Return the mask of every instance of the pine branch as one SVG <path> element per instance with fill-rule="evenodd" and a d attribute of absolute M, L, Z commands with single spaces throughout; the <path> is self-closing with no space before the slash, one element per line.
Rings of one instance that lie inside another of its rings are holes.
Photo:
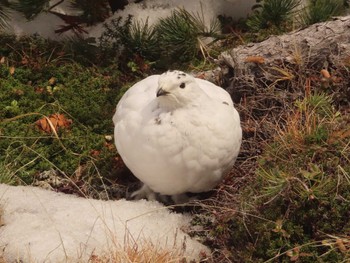
<path fill-rule="evenodd" d="M 110 10 L 109 5 L 107 0 L 102 0 L 98 1 L 94 0 L 74 0 L 71 2 L 71 6 L 76 9 L 84 11 L 83 12 L 81 16 L 87 25 L 93 25 L 99 22 L 103 22 L 106 18 L 110 16 Z"/>
<path fill-rule="evenodd" d="M 65 1 L 63 0 L 59 0 L 58 2 L 50 7 L 49 7 L 48 11 L 50 11 L 57 6 L 63 3 Z"/>
<path fill-rule="evenodd" d="M 3 29 L 7 28 L 9 26 L 8 22 L 9 18 L 8 9 L 9 4 L 8 1 L 4 0 L 0 0 L 0 30 Z"/>
<path fill-rule="evenodd" d="M 32 20 L 33 19 L 40 13 L 44 11 L 49 8 L 49 4 L 50 0 L 20 0 L 16 3 L 11 3 L 12 8 L 24 14 L 24 15 L 28 20 Z"/>

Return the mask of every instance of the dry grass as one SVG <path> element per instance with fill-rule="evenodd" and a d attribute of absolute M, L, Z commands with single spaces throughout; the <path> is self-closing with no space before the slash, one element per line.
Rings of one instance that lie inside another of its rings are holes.
<path fill-rule="evenodd" d="M 99 217 L 106 225 L 105 232 L 100 233 L 101 236 L 105 235 L 105 240 L 108 240 L 105 247 L 91 248 L 88 243 L 80 245 L 77 249 L 77 254 L 65 251 L 65 244 L 61 236 L 65 237 L 65 233 L 60 233 L 61 242 L 60 247 L 62 247 L 66 256 L 62 253 L 63 260 L 58 262 L 73 263 L 84 263 L 88 262 L 93 263 L 117 263 L 121 262 L 130 263 L 150 263 L 193 262 L 187 258 L 192 258 L 190 251 L 187 246 L 187 240 L 185 235 L 183 241 L 176 231 L 173 241 L 173 243 L 169 243 L 172 237 L 165 240 L 159 239 L 151 241 L 151 238 L 143 237 L 142 229 L 138 235 L 133 235 L 128 228 L 127 223 L 130 219 L 125 223 L 125 233 L 123 238 L 116 238 L 116 235 L 120 235 L 121 231 L 114 232 L 109 228 L 108 223 L 104 222 L 104 212 L 99 213 Z M 29 247 L 24 254 L 20 251 L 25 258 L 19 258 L 14 261 L 30 263 L 39 263 L 35 259 L 36 255 L 32 255 Z M 7 263 L 4 256 L 15 256 L 11 254 L 6 255 L 6 245 L 0 248 L 0 263 Z M 47 210 L 45 205 L 42 205 L 42 209 L 52 221 L 53 224 L 56 224 L 55 219 L 51 218 L 52 216 Z M 4 212 L 0 205 L 0 229 L 4 224 L 2 220 Z M 205 261 L 209 256 L 204 250 L 199 256 Z M 93 232 L 94 224 L 89 231 Z M 91 205 L 95 210 L 96 208 L 93 203 Z M 47 254 L 48 259 L 52 251 Z M 141 214 L 134 218 L 145 215 Z M 156 209 L 166 209 L 165 207 Z M 40 203 L 42 202 L 38 199 Z M 1 230 L 0 237 L 1 239 Z"/>
<path fill-rule="evenodd" d="M 95 263 L 113 263 L 120 262 L 137 263 L 141 262 L 148 263 L 160 263 L 183 262 L 187 262 L 183 255 L 181 251 L 161 249 L 151 243 L 147 243 L 141 247 L 135 244 L 132 246 L 127 246 L 124 250 L 110 251 L 107 253 L 100 255 L 92 254 L 88 262 Z"/>
<path fill-rule="evenodd" d="M 241 116 L 244 137 L 240 155 L 230 174 L 220 186 L 215 196 L 203 203 L 204 213 L 211 219 L 207 220 L 199 215 L 200 224 L 204 225 L 205 230 L 195 234 L 202 236 L 207 245 L 215 250 L 215 262 L 240 262 L 248 258 L 246 250 L 253 250 L 265 241 L 254 237 L 253 226 L 248 224 L 251 218 L 257 218 L 267 225 L 271 225 L 273 234 L 281 234 L 283 239 L 287 239 L 288 234 L 283 220 L 274 221 L 258 214 L 254 202 L 243 202 L 248 195 L 243 193 L 247 187 L 256 184 L 257 176 L 276 183 L 262 193 L 258 187 L 250 189 L 249 195 L 257 199 L 269 196 L 265 204 L 270 204 L 299 180 L 298 194 L 304 193 L 307 199 L 314 200 L 320 194 L 317 190 L 325 186 L 314 181 L 310 185 L 287 173 L 279 173 L 280 178 L 268 170 L 261 169 L 261 158 L 278 139 L 279 144 L 269 156 L 264 156 L 264 162 L 293 164 L 289 158 L 307 148 L 305 138 L 313 138 L 321 124 L 334 125 L 325 143 L 331 145 L 337 144 L 341 149 L 339 157 L 343 162 L 336 167 L 339 184 L 335 190 L 335 198 L 344 198 L 340 194 L 340 184 L 348 184 L 350 177 L 342 164 L 349 162 L 350 146 L 348 142 L 350 137 L 349 126 L 350 120 L 344 118 L 340 123 L 324 115 L 316 115 L 314 107 L 306 106 L 301 101 L 310 97 L 315 90 L 332 96 L 334 109 L 344 116 L 350 113 L 350 88 L 350 63 L 349 57 L 342 58 L 342 61 L 326 61 L 329 65 L 330 77 L 326 79 L 320 73 L 320 68 L 324 63 L 316 58 L 303 57 L 300 47 L 295 47 L 293 54 L 295 65 L 282 60 L 274 65 L 259 65 L 253 71 L 256 76 L 229 76 L 233 89 L 232 95 Z M 92 254 L 89 261 L 93 263 L 116 262 L 183 262 L 182 251 L 173 251 L 163 250 L 150 243 L 142 247 L 132 244 L 123 248 L 114 248 L 103 254 Z M 340 235 L 324 235 L 319 241 L 300 244 L 284 251 L 275 251 L 270 261 L 276 260 L 285 255 L 291 260 L 298 260 L 302 257 L 308 257 L 300 250 L 308 246 L 321 246 L 329 248 L 325 253 L 336 251 L 346 254 L 349 250 L 349 237 Z M 71 180 L 70 185 L 60 191 L 74 192 L 84 195 L 90 191 L 91 183 L 81 184 L 79 180 Z M 235 233 L 243 229 L 253 241 L 250 248 L 235 246 Z M 320 166 L 309 166 L 308 160 L 303 163 L 304 167 L 298 167 L 302 176 L 322 175 Z M 243 225 L 234 225 L 233 219 L 239 218 Z M 319 151 L 312 158 L 321 158 L 323 152 Z M 103 188 L 92 192 L 106 191 L 106 185 L 102 182 Z M 74 174 L 79 177 L 81 165 Z M 326 59 L 339 59 L 336 55 Z M 281 215 L 283 219 L 289 212 Z M 282 156 L 281 152 L 290 153 Z M 50 161 L 44 160 L 56 167 Z M 333 117 L 337 117 L 332 110 Z"/>
<path fill-rule="evenodd" d="M 302 243 L 303 236 L 298 236 L 300 249 L 296 245 L 289 250 L 281 247 L 279 252 L 269 243 L 278 242 L 279 238 L 270 240 L 254 231 L 263 231 L 256 226 L 262 222 L 263 228 L 272 228 L 267 234 L 279 233 L 285 240 L 289 239 L 284 220 L 278 227 L 278 221 L 271 220 L 273 214 L 278 214 L 281 204 L 265 214 L 256 211 L 264 211 L 264 206 L 273 207 L 274 202 L 282 196 L 286 203 L 290 203 L 289 208 L 279 215 L 281 219 L 288 218 L 301 200 L 324 200 L 326 202 L 344 198 L 344 190 L 341 185 L 349 185 L 349 157 L 350 151 L 349 138 L 350 120 L 348 116 L 350 107 L 349 93 L 349 65 L 338 57 L 332 62 L 331 77 L 326 80 L 319 68 L 320 63 L 319 58 L 303 57 L 297 51 L 295 64 L 283 63 L 283 58 L 274 65 L 260 65 L 252 69 L 250 76 L 229 76 L 232 87 L 232 96 L 241 117 L 243 132 L 243 141 L 240 154 L 234 168 L 218 190 L 216 195 L 202 204 L 205 216 L 199 215 L 195 220 L 205 226 L 205 230 L 196 234 L 202 236 L 205 243 L 215 250 L 214 262 L 254 262 L 253 254 L 271 253 L 269 257 L 258 259 L 275 261 L 284 256 L 292 260 L 299 260 L 303 257 L 310 257 L 304 251 L 309 249 L 315 253 L 315 246 L 327 255 L 317 255 L 310 253 L 315 257 L 326 257 L 333 253 L 339 252 L 340 247 L 335 238 L 327 245 L 321 243 L 328 237 L 321 233 L 316 233 L 318 240 Z M 265 168 L 267 163 L 279 172 L 274 173 Z M 327 221 L 338 220 L 339 225 L 345 222 L 335 218 Z M 293 231 L 293 225 L 288 222 L 289 231 Z M 331 161 L 335 161 L 335 169 L 332 169 Z M 259 184 L 260 180 L 271 184 Z M 306 155 L 310 149 L 311 156 Z M 338 232 L 335 236 L 343 236 Z M 343 243 L 348 246 L 347 239 Z M 337 157 L 341 161 L 337 164 Z M 263 252 L 256 251 L 262 248 Z M 249 241 L 244 243 L 244 239 Z"/>
<path fill-rule="evenodd" d="M 89 262 L 94 263 L 114 263 L 118 262 L 135 263 L 140 263 L 138 262 L 147 263 L 179 263 L 183 262 L 184 263 L 188 262 L 185 252 L 186 248 L 186 240 L 184 240 L 181 247 L 175 247 L 175 243 L 173 247 L 165 247 L 160 244 L 155 244 L 148 240 L 144 239 L 135 239 L 127 230 L 124 238 L 124 246 L 116 242 L 112 246 L 108 251 L 97 253 L 92 253 L 89 259 Z M 203 252 L 202 259 L 207 259 L 208 256 Z"/>

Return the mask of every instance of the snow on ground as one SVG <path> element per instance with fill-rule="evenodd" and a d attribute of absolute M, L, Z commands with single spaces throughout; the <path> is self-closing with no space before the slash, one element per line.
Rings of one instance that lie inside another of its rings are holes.
<path fill-rule="evenodd" d="M 25 262 L 86 262 L 91 254 L 99 255 L 102 251 L 121 250 L 128 246 L 137 244 L 140 248 L 149 241 L 158 248 L 182 251 L 188 259 L 196 259 L 201 252 L 209 253 L 208 248 L 191 238 L 180 229 L 189 225 L 190 216 L 172 213 L 162 205 L 156 202 L 150 202 L 145 200 L 133 201 L 120 200 L 116 201 L 104 201 L 80 198 L 78 197 L 27 186 L 10 186 L 0 184 L 0 206 L 3 210 L 2 220 L 4 224 L 0 229 L 0 251 L 4 251 L 5 257 L 10 263 L 20 259 Z"/>
<path fill-rule="evenodd" d="M 107 22 L 114 18 L 121 16 L 125 17 L 129 14 L 133 15 L 134 19 L 145 21 L 148 17 L 150 25 L 157 22 L 159 18 L 168 16 L 176 8 L 185 8 L 186 10 L 195 14 L 201 14 L 203 9 L 203 15 L 207 24 L 218 15 L 224 15 L 231 16 L 235 19 L 246 17 L 249 12 L 251 12 L 251 7 L 257 2 L 254 0 L 222 0 L 218 1 L 214 0 L 170 0 L 166 1 L 160 0 L 144 0 L 140 3 L 131 3 L 125 7 L 125 9 L 117 12 L 106 21 Z M 72 36 L 71 32 L 60 35 L 55 34 L 54 30 L 65 23 L 55 15 L 48 13 L 40 13 L 35 19 L 28 21 L 19 12 L 12 12 L 11 16 L 12 20 L 10 22 L 11 28 L 8 32 L 13 32 L 17 35 L 33 34 L 37 33 L 44 37 L 55 39 L 67 36 Z M 77 12 L 69 7 L 69 1 L 68 1 L 52 9 L 55 11 L 66 14 L 73 14 Z M 86 37 L 99 37 L 103 29 L 102 23 L 87 29 L 89 33 Z M 52 0 L 52 4 L 56 2 Z"/>
<path fill-rule="evenodd" d="M 183 8 L 196 15 L 203 16 L 204 20 L 207 25 L 215 18 L 219 15 L 225 15 L 234 17 L 236 19 L 244 17 L 251 11 L 251 7 L 257 2 L 254 0 L 219 0 L 221 1 L 213 0 L 170 0 L 166 1 L 160 0 L 145 0 L 140 3 L 132 3 L 126 6 L 124 10 L 115 13 L 111 18 L 107 19 L 107 22 L 114 18 L 120 16 L 126 17 L 130 13 L 135 20 L 141 20 L 145 21 L 147 19 L 150 24 L 155 24 L 161 18 L 169 16 L 175 8 Z M 101 24 L 90 28 L 90 36 L 100 36 L 101 32 Z"/>

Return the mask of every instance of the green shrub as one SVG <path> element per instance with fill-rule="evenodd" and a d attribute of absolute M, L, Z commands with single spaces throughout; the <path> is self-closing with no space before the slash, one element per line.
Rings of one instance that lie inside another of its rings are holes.
<path fill-rule="evenodd" d="M 153 61 L 159 58 L 159 44 L 155 29 L 154 27 L 149 25 L 147 19 L 145 22 L 135 21 L 129 25 L 128 30 L 121 32 L 121 40 L 123 44 L 125 49 L 127 50 L 129 54 L 134 56 L 138 55 L 148 60 Z"/>
<path fill-rule="evenodd" d="M 258 31 L 261 29 L 266 29 L 272 26 L 276 27 L 280 29 L 289 21 L 296 7 L 300 6 L 300 0 L 257 0 L 257 4 L 252 8 L 255 10 L 255 13 L 247 19 L 247 24 L 250 29 L 254 31 Z"/>
<path fill-rule="evenodd" d="M 132 17 L 133 16 L 129 15 L 124 22 L 122 17 L 119 17 L 115 19 L 112 19 L 110 23 L 105 23 L 103 32 L 99 38 L 100 46 L 103 50 L 114 50 L 115 52 L 115 56 L 120 56 L 121 54 L 121 50 L 123 46 L 123 36 L 128 35 L 129 35 L 129 30 L 132 24 Z"/>
<path fill-rule="evenodd" d="M 306 7 L 302 12 L 300 16 L 301 17 L 301 21 L 303 25 L 310 25 L 316 23 L 325 21 L 329 19 L 333 16 L 340 15 L 344 9 L 345 8 L 345 4 L 343 0 L 308 0 L 308 3 Z"/>
<path fill-rule="evenodd" d="M 194 58 L 200 53 L 205 57 L 206 44 L 204 43 L 204 39 L 209 37 L 217 39 L 220 26 L 217 20 L 212 20 L 208 29 L 205 25 L 204 18 L 198 14 L 196 15 L 191 14 L 182 8 L 177 10 L 174 10 L 170 16 L 166 18 L 160 19 L 156 27 L 163 56 L 169 57 L 172 60 L 188 61 Z"/>
<path fill-rule="evenodd" d="M 151 63 L 156 61 L 159 65 L 166 64 L 168 69 L 170 64 L 188 62 L 195 58 L 200 54 L 205 58 L 208 54 L 208 41 L 213 42 L 219 38 L 220 25 L 217 19 L 212 20 L 207 27 L 205 21 L 203 14 L 192 14 L 183 9 L 175 9 L 169 17 L 161 18 L 155 26 L 151 26 L 146 22 L 133 21 L 130 15 L 123 23 L 121 18 L 115 19 L 110 23 L 105 25 L 105 30 L 101 37 L 102 46 L 111 45 L 116 49 L 126 51 L 126 54 L 120 53 L 119 56 L 125 56 L 129 58 L 129 67 L 133 69 L 137 68 L 137 56 Z"/>
<path fill-rule="evenodd" d="M 3 29 L 7 28 L 9 26 L 8 22 L 9 18 L 9 13 L 5 6 L 0 4 L 0 30 Z"/>

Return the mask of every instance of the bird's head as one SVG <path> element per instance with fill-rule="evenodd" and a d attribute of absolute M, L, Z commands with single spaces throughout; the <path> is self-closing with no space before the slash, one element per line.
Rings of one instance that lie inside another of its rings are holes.
<path fill-rule="evenodd" d="M 161 104 L 167 105 L 169 107 L 180 107 L 192 103 L 199 97 L 203 94 L 194 77 L 181 71 L 168 71 L 160 75 L 158 82 L 158 87 L 156 95 Z"/>

